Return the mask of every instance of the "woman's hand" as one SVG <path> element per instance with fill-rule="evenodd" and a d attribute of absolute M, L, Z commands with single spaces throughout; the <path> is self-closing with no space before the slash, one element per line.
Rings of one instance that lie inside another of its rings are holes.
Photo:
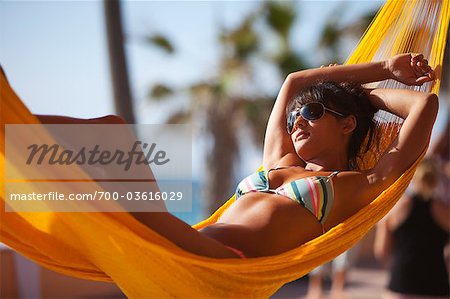
<path fill-rule="evenodd" d="M 387 61 L 387 67 L 391 75 L 391 78 L 396 80 L 407 85 L 417 85 L 419 86 L 427 82 L 434 80 L 434 72 L 430 66 L 428 65 L 428 61 L 424 58 L 422 54 L 401 54 L 392 58 Z"/>

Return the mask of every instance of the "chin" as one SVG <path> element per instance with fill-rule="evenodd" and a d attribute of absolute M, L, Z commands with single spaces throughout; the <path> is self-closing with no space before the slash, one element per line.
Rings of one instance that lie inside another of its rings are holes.
<path fill-rule="evenodd" d="M 295 149 L 297 154 L 302 160 L 306 162 L 306 161 L 311 160 L 314 155 L 314 153 L 317 153 L 317 149 L 307 144 L 298 145 L 300 144 L 295 144 Z"/>

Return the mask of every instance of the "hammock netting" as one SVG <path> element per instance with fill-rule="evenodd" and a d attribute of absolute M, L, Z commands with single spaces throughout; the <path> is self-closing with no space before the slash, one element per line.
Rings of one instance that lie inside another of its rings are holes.
<path fill-rule="evenodd" d="M 358 242 L 395 204 L 406 189 L 422 156 L 387 189 L 369 204 L 354 215 L 319 237 L 289 251 L 275 256 L 244 259 L 217 259 L 199 256 L 186 251 L 139 222 L 128 213 L 83 212 L 5 212 L 5 167 L 14 170 L 10 157 L 5 157 L 5 124 L 39 124 L 37 118 L 32 115 L 12 89 L 3 74 L 0 78 L 1 118 L 0 168 L 3 172 L 0 188 L 0 241 L 46 268 L 75 277 L 98 281 L 113 282 L 129 297 L 139 298 L 148 297 L 176 297 L 189 298 L 212 297 L 268 297 L 274 293 L 284 284 L 303 276 L 319 265 L 331 260 Z M 450 14 L 449 0 L 435 1 L 424 1 L 400 0 L 387 2 L 380 10 L 346 63 L 351 64 L 387 59 L 399 53 L 423 53 L 428 60 L 431 67 L 436 68 L 437 81 L 418 87 L 409 87 L 388 79 L 379 83 L 379 87 L 413 88 L 417 90 L 438 92 Z M 379 143 L 367 154 L 359 158 L 359 168 L 371 168 L 396 135 L 402 120 L 384 112 L 377 116 Z M 198 229 L 216 222 L 219 216 L 234 202 L 233 197 L 207 219 L 193 226 Z M 31 181 L 22 183 L 24 191 L 39 188 Z M 67 171 L 78 171 L 72 167 Z"/>

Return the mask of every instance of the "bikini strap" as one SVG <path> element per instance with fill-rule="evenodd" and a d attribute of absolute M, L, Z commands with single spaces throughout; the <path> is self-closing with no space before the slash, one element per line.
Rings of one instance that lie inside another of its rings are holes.
<path fill-rule="evenodd" d="M 269 182 L 269 173 L 273 170 L 285 169 L 293 167 L 300 167 L 302 166 L 294 165 L 291 165 L 287 166 L 277 166 L 274 168 L 268 169 L 270 170 L 265 171 L 265 175 L 268 182 Z"/>
<path fill-rule="evenodd" d="M 267 169 L 267 173 L 268 173 L 273 170 L 275 170 L 286 169 L 294 167 L 301 167 L 303 166 L 295 165 L 289 165 L 287 166 L 277 166 L 268 170 Z"/>
<path fill-rule="evenodd" d="M 273 170 L 285 169 L 295 167 L 300 167 L 302 166 L 294 165 L 291 165 L 287 166 L 277 166 L 274 168 L 272 168 L 266 171 L 267 177 L 269 173 L 269 172 Z M 342 171 L 335 171 L 333 172 L 327 177 L 331 178 L 335 177 L 335 176 L 341 172 Z"/>
<path fill-rule="evenodd" d="M 329 175 L 329 178 L 333 178 L 334 177 L 342 171 L 335 171 Z"/>

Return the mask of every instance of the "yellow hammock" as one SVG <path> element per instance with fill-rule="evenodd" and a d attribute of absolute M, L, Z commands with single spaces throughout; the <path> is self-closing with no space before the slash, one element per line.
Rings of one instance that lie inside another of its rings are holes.
<path fill-rule="evenodd" d="M 283 285 L 304 275 L 317 266 L 330 260 L 349 248 L 363 237 L 394 205 L 408 185 L 420 158 L 394 183 L 369 205 L 325 234 L 297 248 L 276 256 L 244 259 L 215 259 L 195 255 L 183 250 L 140 223 L 127 213 L 67 213 L 43 212 L 37 213 L 5 212 L 5 158 L 5 124 L 28 124 L 39 123 L 13 91 L 2 74 L 0 80 L 1 105 L 0 109 L 1 123 L 0 164 L 3 174 L 0 184 L 0 241 L 45 267 L 61 273 L 81 278 L 115 283 L 129 297 L 181 297 L 188 298 L 211 297 L 269 297 Z M 388 1 L 379 12 L 347 63 L 351 64 L 389 58 L 398 53 L 411 52 L 424 53 L 432 67 L 437 67 L 437 81 L 433 86 L 426 84 L 420 90 L 438 92 L 440 73 L 439 68 L 442 64 L 450 12 L 449 0 L 435 1 L 408 1 Z M 215 222 L 235 199 L 231 198 L 209 218 L 193 227 L 197 229 Z M 373 152 L 362 160 L 361 167 L 370 167 L 378 156 Z M 386 132 L 394 126 L 380 125 L 380 129 L 387 135 L 388 142 L 395 137 L 396 131 Z M 406 87 L 396 82 L 384 82 L 383 87 Z M 23 189 L 32 190 L 33 182 L 26 182 Z"/>

